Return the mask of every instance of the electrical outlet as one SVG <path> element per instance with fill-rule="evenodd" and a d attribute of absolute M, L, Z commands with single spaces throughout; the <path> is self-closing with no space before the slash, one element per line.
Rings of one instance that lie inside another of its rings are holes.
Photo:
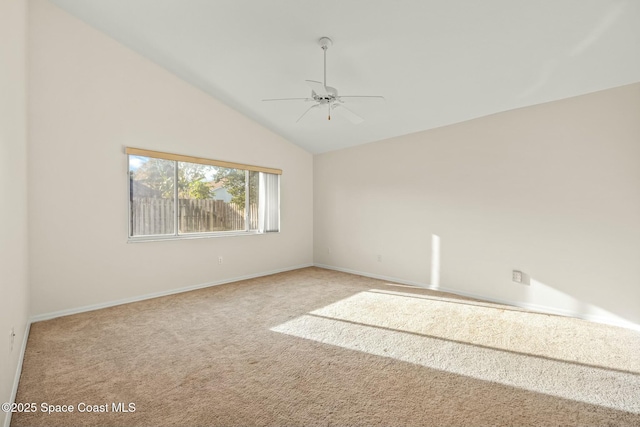
<path fill-rule="evenodd" d="M 223 264 L 223 257 L 221 256 L 218 257 L 218 262 L 219 264 Z"/>
<path fill-rule="evenodd" d="M 521 271 L 513 270 L 512 273 L 512 281 L 516 283 L 523 283 L 523 274 Z"/>

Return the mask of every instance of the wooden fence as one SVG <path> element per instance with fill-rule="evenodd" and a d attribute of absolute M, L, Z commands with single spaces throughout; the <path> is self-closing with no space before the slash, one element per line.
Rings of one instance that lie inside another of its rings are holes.
<path fill-rule="evenodd" d="M 179 199 L 178 221 L 179 233 L 207 232 L 245 230 L 245 210 L 234 203 L 227 203 L 221 200 Z M 151 198 L 134 198 L 131 202 L 131 223 L 132 235 L 174 234 L 174 203 L 173 199 Z M 253 204 L 250 208 L 250 229 L 257 229 L 257 205 Z"/>

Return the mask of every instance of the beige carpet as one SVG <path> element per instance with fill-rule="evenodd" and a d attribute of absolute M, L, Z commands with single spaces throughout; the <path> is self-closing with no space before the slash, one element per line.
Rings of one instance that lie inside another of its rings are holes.
<path fill-rule="evenodd" d="M 35 402 L 37 412 L 13 414 L 12 426 L 103 425 L 149 426 L 268 425 L 304 426 L 325 425 L 544 426 L 640 426 L 640 333 L 563 317 L 541 314 L 317 268 L 304 269 L 32 324 L 16 402 Z M 74 413 L 42 413 L 43 405 L 73 405 Z M 114 405 L 134 403 L 136 412 L 113 412 Z M 89 405 L 110 410 L 102 413 L 78 412 Z"/>

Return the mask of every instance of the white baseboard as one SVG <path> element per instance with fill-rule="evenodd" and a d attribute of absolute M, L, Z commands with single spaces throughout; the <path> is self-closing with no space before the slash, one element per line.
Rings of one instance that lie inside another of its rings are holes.
<path fill-rule="evenodd" d="M 16 398 L 25 354 L 28 339 L 30 330 L 31 322 L 27 321 L 25 328 L 25 332 L 23 336 L 23 341 L 21 347 L 18 361 L 15 374 L 9 402 L 14 403 Z M 10 427 L 12 413 L 7 411 L 4 423 L 4 427 Z"/>
<path fill-rule="evenodd" d="M 31 316 L 26 325 L 24 337 L 17 366 L 12 389 L 10 402 L 15 402 L 25 354 L 31 323 L 79 313 L 86 312 L 133 302 L 185 292 L 203 288 L 225 284 L 290 271 L 313 266 L 313 264 L 309 263 L 270 271 L 247 275 L 180 288 L 112 301 L 64 310 Z M 4 427 L 10 427 L 11 419 L 11 411 L 5 416 Z"/>
<path fill-rule="evenodd" d="M 200 284 L 179 288 L 148 294 L 90 305 L 31 316 L 30 320 L 32 323 L 64 316 L 81 313 L 119 305 L 150 299 L 214 286 L 260 277 L 313 266 L 313 264 L 309 263 L 275 270 L 225 279 L 217 281 Z"/>
<path fill-rule="evenodd" d="M 388 281 L 395 283 L 408 285 L 432 289 L 431 285 L 419 282 L 410 281 L 394 277 L 381 275 L 365 272 L 350 269 L 328 265 L 315 263 L 314 266 L 321 268 L 344 272 L 347 273 L 381 280 Z M 438 290 L 442 290 L 445 292 L 451 292 L 441 288 Z"/>
<path fill-rule="evenodd" d="M 456 289 L 439 286 L 433 286 L 429 284 L 411 281 L 389 276 L 380 275 L 366 272 L 328 265 L 315 263 L 316 267 L 328 269 L 372 278 L 396 283 L 420 287 L 436 291 L 446 292 L 457 295 L 486 301 L 496 303 L 508 305 L 546 314 L 558 315 L 568 317 L 578 318 L 592 322 L 606 324 L 625 328 L 640 331 L 640 324 L 599 316 L 580 313 L 554 307 L 496 298 L 462 291 Z"/>
<path fill-rule="evenodd" d="M 395 277 L 381 275 L 328 265 L 315 263 L 317 264 L 306 264 L 211 282 L 144 295 L 64 310 L 32 316 L 27 323 L 14 378 L 10 402 L 15 402 L 30 330 L 31 323 L 55 318 L 119 305 L 173 294 L 255 278 L 313 266 L 386 281 L 429 289 L 501 304 L 505 304 L 538 312 L 579 318 L 590 321 L 618 326 L 640 331 L 640 325 L 630 322 L 624 322 L 602 317 L 572 312 L 567 310 L 533 304 L 493 298 L 440 286 L 433 286 L 429 284 L 407 280 Z M 4 427 L 10 427 L 11 419 L 11 412 L 8 412 L 4 422 Z"/>

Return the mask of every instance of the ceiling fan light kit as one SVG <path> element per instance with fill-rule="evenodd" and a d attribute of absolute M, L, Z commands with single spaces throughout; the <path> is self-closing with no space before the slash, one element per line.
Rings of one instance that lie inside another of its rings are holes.
<path fill-rule="evenodd" d="M 384 97 L 380 96 L 339 96 L 337 89 L 326 84 L 326 75 L 327 61 L 326 63 L 327 50 L 333 45 L 333 41 L 328 37 L 322 37 L 317 41 L 323 51 L 324 59 L 323 82 L 311 80 L 306 80 L 307 85 L 311 88 L 311 98 L 289 98 L 265 99 L 262 101 L 294 101 L 315 102 L 315 104 L 308 108 L 296 121 L 296 123 L 301 121 L 305 117 L 309 111 L 322 107 L 327 107 L 327 119 L 331 121 L 331 112 L 335 110 L 339 114 L 354 124 L 362 123 L 364 119 L 343 105 L 347 101 L 352 101 L 373 100 L 384 101 Z"/>

